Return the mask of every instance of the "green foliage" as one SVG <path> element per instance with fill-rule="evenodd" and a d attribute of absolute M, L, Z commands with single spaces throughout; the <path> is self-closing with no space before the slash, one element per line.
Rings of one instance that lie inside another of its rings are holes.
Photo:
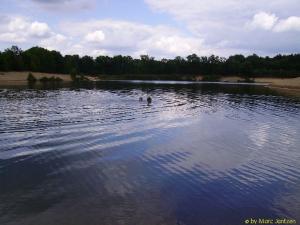
<path fill-rule="evenodd" d="M 77 83 L 81 82 L 90 81 L 82 74 L 78 75 L 76 69 L 73 68 L 70 73 L 70 76 L 72 81 Z"/>
<path fill-rule="evenodd" d="M 221 76 L 219 75 L 205 75 L 204 77 L 203 75 L 202 81 L 215 82 L 219 81 L 221 78 Z"/>
<path fill-rule="evenodd" d="M 63 81 L 61 78 L 52 76 L 53 77 L 47 78 L 49 77 L 42 77 L 39 81 L 43 83 L 59 83 Z"/>
<path fill-rule="evenodd" d="M 89 78 L 88 80 L 83 74 L 78 75 L 76 69 L 72 69 L 70 75 L 71 79 L 74 83 L 89 82 Z"/>
<path fill-rule="evenodd" d="M 5 51 L 0 54 L 0 70 L 5 71 L 19 71 L 23 70 L 24 65 L 23 60 L 22 54 L 23 54 L 22 50 L 16 46 L 12 46 L 11 48 L 5 49 Z"/>
<path fill-rule="evenodd" d="M 166 79 L 170 80 L 194 79 L 192 77 L 200 75 L 204 75 L 206 80 L 215 80 L 215 75 L 228 76 L 235 75 L 243 77 L 245 80 L 251 77 L 261 76 L 282 77 L 294 77 L 300 75 L 300 54 L 284 55 L 278 55 L 274 57 L 261 57 L 254 54 L 246 57 L 242 55 L 236 55 L 225 58 L 213 55 L 209 56 L 200 56 L 193 54 L 186 57 L 182 57 L 178 56 L 173 59 L 163 59 L 159 60 L 147 55 L 142 55 L 139 60 L 128 56 L 119 55 L 111 57 L 107 56 L 98 56 L 95 59 L 89 56 L 69 55 L 62 56 L 58 51 L 52 51 L 39 47 L 33 47 L 23 52 L 18 46 L 13 46 L 0 53 L 0 71 L 28 71 L 70 74 L 72 80 L 75 81 L 87 80 L 79 75 L 99 75 L 104 76 L 108 79 L 112 79 L 116 77 L 120 79 L 158 79 L 162 80 Z"/>
<path fill-rule="evenodd" d="M 72 70 L 71 68 L 70 75 L 72 81 L 76 81 L 77 77 L 77 72 L 75 68 L 73 68 Z"/>
<path fill-rule="evenodd" d="M 37 80 L 32 73 L 29 73 L 27 77 L 27 81 L 30 83 L 35 83 Z"/>

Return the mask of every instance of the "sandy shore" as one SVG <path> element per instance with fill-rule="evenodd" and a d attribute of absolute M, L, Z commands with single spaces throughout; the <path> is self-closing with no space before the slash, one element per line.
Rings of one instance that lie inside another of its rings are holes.
<path fill-rule="evenodd" d="M 0 72 L 0 85 L 3 86 L 10 86 L 27 85 L 27 79 L 29 72 L 27 71 L 25 72 Z M 72 81 L 70 75 L 66 74 L 45 73 L 35 72 L 31 72 L 36 79 L 38 80 L 42 78 L 43 77 L 51 78 L 52 77 L 57 77 L 61 78 L 63 82 L 70 82 Z M 91 81 L 98 81 L 98 79 L 94 77 L 88 76 L 86 76 L 84 77 Z"/>
<path fill-rule="evenodd" d="M 260 78 L 255 78 L 255 82 L 258 83 L 265 83 L 272 87 L 283 88 L 295 89 L 299 89 L 300 91 L 300 77 L 294 78 L 266 78 L 262 77 Z M 242 78 L 241 77 L 233 76 L 231 77 L 224 77 L 220 80 L 223 81 L 234 82 L 238 82 L 238 80 L 242 80 Z"/>
<path fill-rule="evenodd" d="M 30 72 L 0 72 L 0 85 L 23 85 L 27 84 L 27 77 L 29 73 Z M 48 78 L 53 77 L 57 77 L 61 78 L 64 82 L 70 82 L 71 80 L 70 76 L 65 74 L 59 74 L 32 72 L 35 78 L 40 79 L 43 77 L 47 77 Z"/>
<path fill-rule="evenodd" d="M 255 78 L 255 82 L 258 83 L 266 83 L 270 87 L 276 88 L 291 89 L 298 91 L 300 91 L 300 77 L 294 78 L 265 78 L 261 77 L 263 78 Z M 27 77 L 29 72 L 0 72 L 0 85 L 23 85 L 27 84 Z M 65 74 L 59 74 L 32 72 L 33 75 L 38 79 L 42 78 L 43 77 L 57 77 L 61 78 L 64 82 L 70 82 L 71 80 L 70 76 Z M 223 77 L 222 76 L 221 81 L 232 82 L 238 82 L 238 80 L 242 80 L 242 78 L 240 77 L 234 76 L 230 76 L 228 77 Z M 96 81 L 97 79 L 87 76 L 86 78 L 90 79 L 92 81 Z"/>
<path fill-rule="evenodd" d="M 286 79 L 276 78 L 256 78 L 255 81 L 257 82 L 268 83 L 273 87 L 283 88 L 298 89 L 300 90 L 300 77 L 296 77 L 298 78 L 290 78 Z"/>
<path fill-rule="evenodd" d="M 262 77 L 260 78 L 255 78 L 255 82 L 258 83 L 262 83 L 267 84 L 267 87 L 271 88 L 283 94 L 286 94 L 296 96 L 300 96 L 300 77 L 294 78 L 266 78 Z M 222 81 L 233 82 L 237 82 L 238 80 L 242 80 L 242 78 L 235 76 L 231 76 L 233 77 L 224 77 L 220 80 Z"/>

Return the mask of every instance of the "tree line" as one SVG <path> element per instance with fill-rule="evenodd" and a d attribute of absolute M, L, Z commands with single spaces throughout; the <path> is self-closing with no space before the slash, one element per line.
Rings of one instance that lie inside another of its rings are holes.
<path fill-rule="evenodd" d="M 225 76 L 234 75 L 248 77 L 266 76 L 279 77 L 294 77 L 300 75 L 300 54 L 281 55 L 277 55 L 273 57 L 262 57 L 255 54 L 246 57 L 242 55 L 234 55 L 227 58 L 212 55 L 208 57 L 194 54 L 184 57 L 177 56 L 173 59 L 164 59 L 158 60 L 147 55 L 142 55 L 138 60 L 129 56 L 125 56 L 119 55 L 111 57 L 107 56 L 99 56 L 94 58 L 89 56 L 69 55 L 63 56 L 59 51 L 52 51 L 39 47 L 33 47 L 23 52 L 17 45 L 0 52 L 0 71 L 27 71 L 53 73 L 95 75 L 123 75 L 124 77 L 137 74 L 141 75 L 146 74 L 157 75 L 157 77 L 166 75 L 171 76 L 202 75 L 211 76 L 220 75 Z"/>

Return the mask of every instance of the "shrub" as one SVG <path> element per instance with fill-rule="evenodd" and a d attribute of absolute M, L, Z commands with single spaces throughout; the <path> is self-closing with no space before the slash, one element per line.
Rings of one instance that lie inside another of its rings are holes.
<path fill-rule="evenodd" d="M 76 69 L 72 69 L 70 73 L 70 76 L 72 81 L 76 81 L 77 79 L 77 73 Z"/>
<path fill-rule="evenodd" d="M 249 83 L 255 83 L 255 80 L 252 78 L 246 77 L 244 81 L 244 82 Z"/>
<path fill-rule="evenodd" d="M 48 82 L 49 82 L 49 78 L 45 77 L 42 77 L 39 81 L 43 83 Z"/>
<path fill-rule="evenodd" d="M 242 80 L 238 80 L 239 83 L 255 83 L 255 79 L 254 78 L 246 77 Z"/>
<path fill-rule="evenodd" d="M 35 83 L 37 80 L 32 73 L 29 73 L 27 77 L 27 81 L 31 83 Z"/>
<path fill-rule="evenodd" d="M 55 82 L 62 82 L 64 80 L 59 77 L 55 77 L 54 80 L 55 78 Z"/>
<path fill-rule="evenodd" d="M 42 77 L 39 81 L 43 83 L 48 83 L 49 82 L 54 83 L 58 83 L 63 81 L 61 78 L 52 76 L 53 77 L 47 78 L 49 77 Z"/>
<path fill-rule="evenodd" d="M 216 82 L 220 80 L 221 77 L 217 75 L 205 75 L 202 79 L 202 81 Z"/>

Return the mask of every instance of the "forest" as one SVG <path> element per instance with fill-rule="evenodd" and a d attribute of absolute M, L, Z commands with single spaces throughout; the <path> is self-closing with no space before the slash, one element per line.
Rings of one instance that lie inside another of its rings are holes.
<path fill-rule="evenodd" d="M 127 78 L 134 75 L 149 75 L 157 77 L 162 77 L 166 76 L 170 77 L 179 78 L 183 76 L 195 75 L 214 76 L 230 76 L 235 75 L 243 77 L 257 77 L 261 76 L 270 77 L 296 77 L 300 75 L 300 54 L 281 55 L 277 55 L 273 57 L 262 57 L 255 54 L 247 56 L 239 55 L 234 55 L 226 58 L 213 55 L 209 56 L 200 56 L 193 54 L 186 57 L 177 56 L 173 59 L 164 59 L 158 60 L 153 57 L 146 55 L 141 55 L 138 59 L 128 56 L 117 55 L 112 57 L 106 56 L 99 56 L 94 58 L 90 56 L 68 55 L 62 55 L 60 52 L 39 47 L 33 47 L 24 51 L 17 46 L 13 46 L 0 53 L 0 71 L 25 71 L 68 74 L 73 73 L 93 76 L 100 75 L 117 75 L 121 77 Z"/>

